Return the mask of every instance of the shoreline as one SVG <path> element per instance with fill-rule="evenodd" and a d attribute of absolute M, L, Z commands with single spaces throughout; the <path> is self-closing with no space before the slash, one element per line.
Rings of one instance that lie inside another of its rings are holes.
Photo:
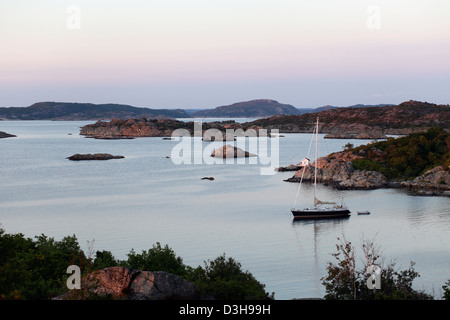
<path fill-rule="evenodd" d="M 446 187 L 442 187 L 442 185 L 430 185 L 422 186 L 412 182 L 413 181 L 389 181 L 386 185 L 378 187 L 370 188 L 349 188 L 339 187 L 338 182 L 332 181 L 326 182 L 317 182 L 323 185 L 337 190 L 351 190 L 368 191 L 380 189 L 399 189 L 403 190 L 409 194 L 413 196 L 429 196 L 450 197 L 450 186 L 444 185 Z M 282 181 L 293 183 L 300 183 L 299 178 L 295 178 L 291 177 Z M 302 183 L 313 183 L 313 181 L 303 180 Z"/>

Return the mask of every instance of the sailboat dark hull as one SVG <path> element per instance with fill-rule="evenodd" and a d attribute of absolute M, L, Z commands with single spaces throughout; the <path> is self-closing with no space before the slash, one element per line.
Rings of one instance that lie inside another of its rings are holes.
<path fill-rule="evenodd" d="M 348 209 L 344 208 L 340 208 L 342 209 L 335 208 L 337 209 L 313 209 L 295 210 L 291 210 L 292 213 L 294 217 L 294 219 L 319 219 L 338 218 L 345 217 L 349 216 L 351 212 Z"/>
<path fill-rule="evenodd" d="M 318 174 L 317 169 L 318 166 L 314 164 L 314 207 L 301 210 L 293 209 L 291 211 L 294 217 L 294 220 L 299 219 L 323 219 L 349 217 L 350 211 L 342 205 L 329 206 L 323 206 L 321 205 L 334 204 L 336 203 L 332 202 L 327 202 L 321 201 L 316 198 L 316 192 L 317 178 Z M 313 134 L 315 135 L 315 158 L 317 162 L 318 157 L 317 148 L 318 142 L 319 120 L 318 116 L 317 118 L 315 129 Z M 310 166 L 308 158 L 305 158 L 306 161 L 303 166 L 303 169 L 300 181 L 300 185 L 301 185 L 306 168 Z"/>

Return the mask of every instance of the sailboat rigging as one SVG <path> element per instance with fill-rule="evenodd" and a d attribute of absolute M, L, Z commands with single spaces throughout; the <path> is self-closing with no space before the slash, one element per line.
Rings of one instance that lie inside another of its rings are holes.
<path fill-rule="evenodd" d="M 324 201 L 319 200 L 316 195 L 317 191 L 317 170 L 318 162 L 317 164 L 318 154 L 318 132 L 319 118 L 317 118 L 315 129 L 313 136 L 315 135 L 315 160 L 316 162 L 314 166 L 314 191 L 313 206 L 309 208 L 301 209 L 296 209 L 294 202 L 294 207 L 291 211 L 295 219 L 308 219 L 327 218 L 346 217 L 350 214 L 350 210 L 341 204 L 342 205 L 338 205 L 334 202 L 330 202 Z M 307 166 L 309 166 L 309 163 L 303 166 L 303 170 L 300 181 L 299 188 L 297 194 L 297 198 L 299 193 L 299 192 L 305 171 Z M 331 206 L 325 206 L 327 205 L 333 205 Z"/>

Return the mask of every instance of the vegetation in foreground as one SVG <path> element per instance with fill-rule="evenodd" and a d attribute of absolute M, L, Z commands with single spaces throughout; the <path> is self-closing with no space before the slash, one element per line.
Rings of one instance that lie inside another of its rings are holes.
<path fill-rule="evenodd" d="M 67 279 L 66 270 L 69 265 L 78 265 L 84 274 L 109 267 L 118 266 L 141 270 L 154 271 L 164 271 L 175 274 L 196 284 L 201 294 L 219 299 L 274 299 L 273 294 L 266 293 L 265 286 L 255 279 L 249 271 L 243 271 L 240 263 L 232 258 L 222 255 L 213 260 L 204 261 L 204 267 L 200 266 L 195 268 L 185 265 L 182 260 L 168 245 L 162 246 L 158 243 L 148 250 L 137 253 L 132 249 L 127 255 L 127 260 L 116 260 L 110 251 L 96 251 L 94 259 L 91 245 L 87 257 L 81 248 L 75 236 L 66 236 L 61 241 L 57 241 L 44 235 L 38 236 L 33 239 L 27 238 L 22 234 L 8 234 L 0 228 L 0 297 L 4 299 L 16 299 L 45 300 L 62 294 L 68 290 L 65 285 Z"/>
<path fill-rule="evenodd" d="M 185 265 L 182 260 L 168 245 L 162 246 L 158 243 L 148 250 L 137 253 L 132 249 L 127 255 L 127 260 L 116 260 L 110 251 L 96 251 L 93 259 L 92 245 L 88 247 L 88 257 L 81 249 L 75 236 L 64 237 L 60 242 L 44 235 L 38 236 L 33 239 L 27 238 L 22 234 L 8 234 L 0 227 L 0 299 L 11 299 L 45 300 L 62 294 L 68 290 L 65 285 L 67 279 L 66 270 L 69 265 L 75 264 L 79 266 L 84 274 L 112 266 L 119 266 L 142 270 L 171 272 L 196 284 L 203 295 L 225 300 L 274 299 L 274 293 L 270 294 L 265 291 L 265 286 L 255 279 L 251 273 L 242 270 L 241 264 L 232 258 L 227 258 L 225 254 L 213 260 L 204 261 L 204 266 L 192 267 Z M 336 245 L 337 251 L 334 255 L 336 263 L 328 263 L 326 276 L 321 280 L 326 290 L 325 299 L 336 300 L 369 300 L 373 299 L 390 300 L 431 300 L 432 296 L 422 291 L 417 291 L 412 288 L 413 280 L 420 276 L 414 269 L 414 263 L 406 270 L 396 270 L 393 262 L 384 267 L 378 248 L 371 241 L 364 241 L 362 247 L 364 266 L 358 270 L 356 255 L 356 248 L 349 241 L 337 239 L 341 242 Z M 368 265 L 379 265 L 381 269 L 381 288 L 376 290 L 368 288 L 367 281 L 370 276 L 367 272 Z M 450 300 L 450 279 L 443 286 L 443 299 Z"/>
<path fill-rule="evenodd" d="M 332 255 L 336 259 L 335 263 L 329 262 L 327 268 L 328 275 L 322 278 L 322 282 L 326 290 L 325 299 L 332 300 L 433 300 L 433 296 L 421 291 L 413 289 L 413 283 L 416 278 L 420 276 L 414 269 L 414 262 L 411 262 L 409 268 L 405 270 L 396 270 L 395 266 L 395 262 L 389 262 L 386 266 L 380 254 L 380 248 L 375 245 L 373 241 L 362 240 L 362 266 L 358 267 L 357 252 L 356 248 L 349 240 L 337 238 L 339 242 L 336 246 L 337 251 Z M 450 299 L 449 281 L 443 286 L 444 294 L 443 299 Z M 378 278 L 373 271 L 377 271 Z"/>

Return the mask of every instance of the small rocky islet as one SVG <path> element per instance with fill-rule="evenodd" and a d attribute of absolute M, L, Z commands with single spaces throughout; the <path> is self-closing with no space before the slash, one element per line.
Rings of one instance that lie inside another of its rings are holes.
<path fill-rule="evenodd" d="M 227 144 L 222 147 L 216 149 L 212 152 L 211 157 L 220 158 L 232 158 L 251 157 L 256 157 L 257 155 L 246 151 L 240 148 L 232 146 Z"/>
<path fill-rule="evenodd" d="M 75 154 L 69 157 L 67 157 L 68 160 L 75 161 L 85 161 L 83 160 L 92 161 L 98 160 L 101 161 L 115 159 L 122 159 L 126 157 L 119 155 L 113 155 L 106 153 L 96 153 L 94 154 Z"/>
<path fill-rule="evenodd" d="M 16 137 L 16 135 L 11 134 L 1 131 L 0 132 L 0 138 L 3 138 Z"/>

